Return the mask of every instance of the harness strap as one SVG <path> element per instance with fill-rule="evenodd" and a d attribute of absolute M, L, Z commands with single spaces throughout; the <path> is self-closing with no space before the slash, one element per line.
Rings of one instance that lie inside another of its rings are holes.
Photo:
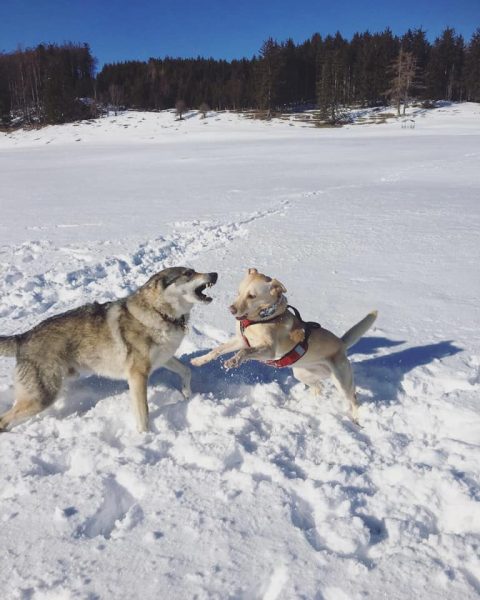
<path fill-rule="evenodd" d="M 291 309 L 294 313 L 297 318 L 303 323 L 303 319 L 302 319 L 300 314 L 298 310 L 299 309 L 297 309 L 291 305 L 287 305 L 287 308 Z"/>
<path fill-rule="evenodd" d="M 320 323 L 312 322 L 304 322 L 298 310 L 294 307 L 290 305 L 286 307 L 294 312 L 295 316 L 304 326 L 304 340 L 298 344 L 282 357 L 278 359 L 264 361 L 267 365 L 279 368 L 287 367 L 298 361 L 308 350 L 308 340 L 312 330 L 321 327 Z M 250 344 L 244 332 L 250 325 L 271 322 L 279 317 L 275 317 L 270 320 L 254 321 L 247 319 L 240 320 L 240 331 L 244 341 L 249 348 Z"/>
<path fill-rule="evenodd" d="M 266 364 L 273 367 L 282 368 L 287 367 L 295 363 L 307 352 L 308 348 L 308 340 L 304 338 L 304 341 L 300 343 L 291 350 L 285 355 L 278 359 L 270 360 L 266 360 L 265 363 Z"/>

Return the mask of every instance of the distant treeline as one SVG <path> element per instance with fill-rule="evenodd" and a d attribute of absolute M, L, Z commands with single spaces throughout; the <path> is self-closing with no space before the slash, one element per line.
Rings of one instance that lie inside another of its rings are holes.
<path fill-rule="evenodd" d="M 16 119 L 23 123 L 61 123 L 84 118 L 89 115 L 95 87 L 95 61 L 87 44 L 82 45 L 69 43 L 60 46 L 52 44 L 42 44 L 33 49 L 21 50 L 6 54 L 0 54 L 0 117 L 5 124 Z"/>
<path fill-rule="evenodd" d="M 396 36 L 388 29 L 379 33 L 357 33 L 349 41 L 339 34 L 323 37 L 317 34 L 299 45 L 290 40 L 281 43 L 269 38 L 254 58 L 228 61 L 202 58 L 182 59 L 168 58 L 106 64 L 95 77 L 95 61 L 87 44 L 41 45 L 36 48 L 0 55 L 0 114 L 5 122 L 16 117 L 26 122 L 53 123 L 69 121 L 95 114 L 99 106 L 109 106 L 149 110 L 172 108 L 180 101 L 189 108 L 210 107 L 214 109 L 260 109 L 268 114 L 307 105 L 316 105 L 324 119 L 334 122 L 340 118 L 342 107 L 355 105 L 372 106 L 393 102 L 399 107 L 413 99 L 424 101 L 447 100 L 480 102 L 480 27 L 467 42 L 451 28 L 447 29 L 431 44 L 422 29 L 409 30 L 402 36 Z"/>

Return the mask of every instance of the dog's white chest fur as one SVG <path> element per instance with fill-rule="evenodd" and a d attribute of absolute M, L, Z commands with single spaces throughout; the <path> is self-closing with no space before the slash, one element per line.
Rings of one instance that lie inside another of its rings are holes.
<path fill-rule="evenodd" d="M 160 366 L 168 360 L 177 350 L 184 336 L 184 330 L 178 327 L 171 326 L 165 329 L 156 331 L 152 336 L 154 343 L 150 350 L 150 359 L 152 367 L 153 368 Z"/>

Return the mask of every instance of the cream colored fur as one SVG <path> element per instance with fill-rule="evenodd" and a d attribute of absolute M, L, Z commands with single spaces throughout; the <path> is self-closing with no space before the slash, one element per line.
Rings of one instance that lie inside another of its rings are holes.
<path fill-rule="evenodd" d="M 287 308 L 286 287 L 277 280 L 260 273 L 255 269 L 250 269 L 240 284 L 237 298 L 230 308 L 232 313 L 237 319 L 237 332 L 235 337 L 206 354 L 191 361 L 193 365 L 200 366 L 227 353 L 235 352 L 234 356 L 225 362 L 226 368 L 234 368 L 249 360 L 263 361 L 281 358 L 303 339 L 304 331 L 302 324 Z M 308 340 L 308 352 L 293 365 L 294 376 L 309 387 L 316 396 L 320 393 L 323 379 L 331 375 L 336 385 L 349 401 L 353 420 L 358 422 L 358 408 L 352 368 L 346 354 L 347 348 L 358 340 L 375 321 L 377 314 L 375 310 L 353 327 L 341 338 L 324 328 L 313 329 Z M 240 327 L 241 318 L 259 322 L 249 326 L 244 333 L 250 346 L 247 346 L 241 334 Z M 262 323 L 262 316 L 268 308 L 273 306 L 275 310 L 268 316 L 269 322 Z"/>

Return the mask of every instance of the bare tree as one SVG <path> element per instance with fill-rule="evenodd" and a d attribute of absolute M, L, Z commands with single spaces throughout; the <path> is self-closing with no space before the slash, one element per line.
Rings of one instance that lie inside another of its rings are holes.
<path fill-rule="evenodd" d="M 109 96 L 110 102 L 114 109 L 115 115 L 116 117 L 120 106 L 123 100 L 123 90 L 119 85 L 115 84 L 111 84 L 109 87 Z"/>
<path fill-rule="evenodd" d="M 206 102 L 202 102 L 198 109 L 202 116 L 202 119 L 205 119 L 210 108 L 208 104 Z"/>
<path fill-rule="evenodd" d="M 176 113 L 178 120 L 183 120 L 183 116 L 187 110 L 187 108 L 186 104 L 184 100 L 178 99 L 175 105 Z"/>
<path fill-rule="evenodd" d="M 401 113 L 401 105 L 403 102 L 403 115 L 405 115 L 406 108 L 408 104 L 409 96 L 410 91 L 414 83 L 417 71 L 416 60 L 412 52 L 405 52 L 401 47 L 399 55 L 391 65 L 390 71 L 393 75 L 390 83 L 391 87 L 385 92 L 386 96 L 391 98 L 395 103 L 397 107 L 397 113 L 399 117 Z"/>

